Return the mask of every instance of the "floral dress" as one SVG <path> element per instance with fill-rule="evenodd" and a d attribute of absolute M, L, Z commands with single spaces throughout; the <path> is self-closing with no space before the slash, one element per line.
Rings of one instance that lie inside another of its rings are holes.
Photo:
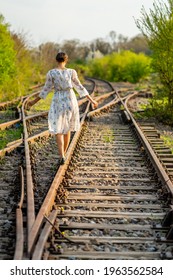
<path fill-rule="evenodd" d="M 47 77 L 46 82 L 42 90 L 39 95 L 40 98 L 45 99 L 47 95 L 51 90 L 53 85 L 55 93 L 54 94 L 48 115 L 48 124 L 50 133 L 55 134 L 66 134 L 70 131 L 78 131 L 80 127 L 79 110 L 77 99 L 73 87 L 74 87 L 81 97 L 83 97 L 89 94 L 87 90 L 83 87 L 78 78 L 77 72 L 73 69 L 66 68 L 62 70 L 56 68 L 51 70 L 47 73 Z"/>

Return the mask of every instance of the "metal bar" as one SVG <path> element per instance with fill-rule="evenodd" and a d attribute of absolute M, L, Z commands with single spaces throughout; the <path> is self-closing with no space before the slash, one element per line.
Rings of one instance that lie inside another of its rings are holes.
<path fill-rule="evenodd" d="M 24 246 L 24 239 L 23 222 L 23 216 L 22 209 L 24 197 L 24 178 L 23 169 L 20 165 L 19 170 L 19 172 L 21 188 L 21 195 L 20 200 L 18 204 L 18 208 L 16 210 L 16 244 L 15 249 L 14 260 L 21 260 L 23 256 Z"/>
<path fill-rule="evenodd" d="M 88 104 L 81 122 L 81 126 L 79 131 L 75 133 L 74 137 L 69 147 L 67 154 L 66 161 L 65 165 L 60 167 L 57 172 L 51 185 L 47 195 L 40 209 L 32 228 L 30 232 L 29 231 L 28 244 L 28 253 L 30 254 L 32 250 L 34 244 L 38 235 L 39 230 L 42 224 L 44 219 L 44 215 L 48 215 L 51 210 L 53 204 L 56 196 L 56 192 L 58 188 L 64 177 L 64 175 L 69 164 L 71 157 L 76 146 L 78 140 L 80 136 L 88 110 L 89 110 L 90 102 L 88 102 Z"/>
<path fill-rule="evenodd" d="M 26 176 L 27 182 L 26 180 L 27 198 L 27 229 L 28 239 L 29 237 L 30 232 L 35 220 L 35 208 L 34 197 L 34 193 L 33 191 L 34 187 L 32 178 L 31 163 L 29 149 L 28 140 L 28 134 L 26 124 L 25 114 L 24 111 L 25 105 L 27 101 L 30 96 L 29 97 L 25 99 L 22 105 L 22 113 L 24 132 L 24 139 L 25 151 L 26 169 Z"/>
<path fill-rule="evenodd" d="M 32 260 L 40 260 L 42 256 L 45 244 L 52 228 L 52 225 L 47 221 L 43 230 L 42 231 L 40 236 L 36 245 L 33 253 Z M 53 210 L 49 216 L 49 219 L 52 224 L 54 224 L 58 211 L 57 210 Z"/>
<path fill-rule="evenodd" d="M 173 197 L 173 185 L 170 179 L 156 155 L 153 150 L 151 146 L 140 128 L 137 123 L 132 116 L 128 108 L 127 104 L 129 100 L 138 94 L 136 91 L 134 94 L 126 99 L 125 104 L 122 100 L 122 102 L 126 110 L 129 115 L 134 126 L 143 145 L 145 148 L 156 171 L 158 175 L 161 179 L 163 184 L 167 187 L 167 189 L 171 194 Z"/>

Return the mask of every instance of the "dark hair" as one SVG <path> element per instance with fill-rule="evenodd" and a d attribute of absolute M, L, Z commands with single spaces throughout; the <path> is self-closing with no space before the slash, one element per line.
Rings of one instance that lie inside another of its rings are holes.
<path fill-rule="evenodd" d="M 67 54 L 63 52 L 59 52 L 56 56 L 56 61 L 59 62 L 63 62 L 68 60 L 68 55 Z"/>

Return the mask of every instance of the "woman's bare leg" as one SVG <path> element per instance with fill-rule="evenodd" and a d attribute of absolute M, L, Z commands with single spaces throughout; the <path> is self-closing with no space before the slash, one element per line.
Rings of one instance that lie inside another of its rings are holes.
<path fill-rule="evenodd" d="M 61 158 L 65 157 L 64 156 L 64 135 L 62 134 L 56 134 L 56 140 L 58 148 L 59 153 Z"/>
<path fill-rule="evenodd" d="M 70 139 L 71 134 L 70 131 L 68 133 L 63 135 L 64 137 L 64 154 L 65 154 L 67 150 L 69 145 Z"/>

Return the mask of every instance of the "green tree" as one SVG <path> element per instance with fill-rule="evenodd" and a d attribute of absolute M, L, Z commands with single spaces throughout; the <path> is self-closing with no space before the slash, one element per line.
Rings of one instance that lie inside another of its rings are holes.
<path fill-rule="evenodd" d="M 166 0 L 169 2 L 165 3 L 161 1 L 154 2 L 152 10 L 151 8 L 148 14 L 143 6 L 141 13 L 141 18 L 136 21 L 137 27 L 141 30 L 143 34 L 147 39 L 149 46 L 153 53 L 152 55 L 153 59 L 152 65 L 154 70 L 158 73 L 161 81 L 164 86 L 167 93 L 168 106 L 172 111 L 173 99 L 173 41 L 173 0 Z"/>
<path fill-rule="evenodd" d="M 151 58 L 142 53 L 138 54 L 133 53 L 135 52 L 128 51 L 122 51 L 118 53 L 117 52 L 107 55 L 101 58 L 93 59 L 93 60 L 89 62 L 88 73 L 87 72 L 88 75 L 96 77 L 105 79 L 111 81 L 119 82 L 120 81 L 126 81 L 130 82 L 135 83 L 149 75 L 151 71 L 150 64 Z"/>
<path fill-rule="evenodd" d="M 17 72 L 15 65 L 15 61 L 16 53 L 14 49 L 14 43 L 12 39 L 11 38 L 9 30 L 9 26 L 6 22 L 5 24 L 4 18 L 1 14 L 0 16 L 0 74 L 0 90 L 1 98 L 5 98 L 4 97 L 2 93 L 2 89 L 3 89 L 3 93 L 7 85 L 11 84 L 11 79 L 14 78 Z"/>

